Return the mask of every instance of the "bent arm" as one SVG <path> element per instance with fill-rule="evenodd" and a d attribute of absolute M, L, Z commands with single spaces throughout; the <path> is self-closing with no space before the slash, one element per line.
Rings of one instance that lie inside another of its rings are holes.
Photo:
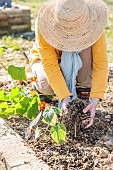
<path fill-rule="evenodd" d="M 47 43 L 43 38 L 39 30 L 38 33 L 38 38 L 39 50 L 42 63 L 43 67 L 45 72 L 50 85 L 51 85 L 52 88 L 55 93 L 59 98 L 61 101 L 64 97 L 65 98 L 71 95 L 71 94 L 68 89 L 63 76 L 62 74 L 59 66 L 58 63 L 57 54 L 56 56 L 55 48 L 54 48 Z"/>
<path fill-rule="evenodd" d="M 92 85 L 90 97 L 93 98 L 99 98 L 103 99 L 105 90 L 106 90 L 107 85 L 108 73 L 108 64 L 107 51 L 106 44 L 105 33 L 103 33 L 101 37 L 98 40 L 92 47 L 93 62 L 93 66 L 92 81 Z"/>
<path fill-rule="evenodd" d="M 36 37 L 35 44 L 29 56 L 30 62 L 30 64 L 34 64 L 32 63 L 36 61 L 36 60 L 41 59 L 42 65 L 47 77 L 48 81 L 54 92 L 59 98 L 61 100 L 66 97 L 71 96 L 71 93 L 70 93 L 66 84 L 64 78 L 62 74 L 59 66 L 58 63 L 57 55 L 54 47 L 53 47 L 46 42 L 40 32 L 37 26 L 37 20 L 36 22 L 35 28 L 36 32 Z"/>

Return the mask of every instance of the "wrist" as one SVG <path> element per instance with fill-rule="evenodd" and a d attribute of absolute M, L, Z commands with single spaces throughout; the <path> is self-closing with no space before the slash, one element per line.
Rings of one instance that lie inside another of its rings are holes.
<path fill-rule="evenodd" d="M 62 99 L 61 102 L 63 102 L 65 100 L 70 99 L 71 100 L 73 96 L 69 96 L 67 97 Z"/>
<path fill-rule="evenodd" d="M 102 100 L 99 98 L 92 98 L 91 97 L 90 102 L 95 102 L 93 103 L 97 104 Z"/>

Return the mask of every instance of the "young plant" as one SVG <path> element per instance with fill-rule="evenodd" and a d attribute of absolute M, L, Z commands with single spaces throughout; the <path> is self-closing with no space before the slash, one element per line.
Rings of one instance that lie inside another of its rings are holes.
<path fill-rule="evenodd" d="M 28 139 L 31 137 L 31 132 L 34 128 L 35 130 L 35 139 L 36 139 L 40 136 L 41 132 L 41 130 L 37 125 L 40 120 L 47 124 L 49 128 L 50 125 L 50 130 L 52 139 L 59 144 L 64 144 L 66 137 L 66 129 L 65 125 L 62 124 L 59 120 L 60 115 L 61 111 L 61 110 L 56 107 L 52 106 L 50 107 L 46 107 L 45 106 L 45 102 L 41 102 L 40 104 L 41 108 L 40 106 L 40 111 L 36 118 L 31 122 L 29 126 L 26 130 L 25 134 L 25 138 Z M 45 108 L 44 110 L 44 106 Z"/>
<path fill-rule="evenodd" d="M 46 107 L 46 103 L 44 102 L 40 102 L 40 98 L 37 92 L 28 90 L 25 89 L 27 88 L 13 87 L 10 92 L 6 92 L 3 90 L 0 91 L 0 117 L 7 118 L 5 117 L 11 116 L 14 114 L 18 115 L 19 116 L 26 116 L 28 119 L 33 120 L 30 124 L 25 133 L 26 139 L 28 139 L 31 135 L 31 131 L 34 127 L 35 129 L 35 139 L 39 137 L 41 133 L 41 130 L 37 125 L 39 121 L 40 120 L 41 120 L 49 126 L 51 127 L 50 130 L 52 139 L 57 142 L 57 143 L 62 144 L 65 142 L 66 134 L 66 128 L 60 121 L 59 123 L 59 118 L 61 111 L 61 110 L 56 107 L 50 106 L 52 107 Z M 27 76 L 26 78 L 25 68 L 23 67 L 17 67 L 13 65 L 10 65 L 8 68 L 8 72 L 14 81 L 15 80 L 22 81 L 26 80 Z M 34 77 L 30 79 L 32 80 L 30 81 L 38 81 L 36 77 Z"/>
<path fill-rule="evenodd" d="M 0 117 L 1 117 L 5 118 L 14 114 L 16 114 L 20 116 L 26 115 L 27 118 L 33 120 L 36 116 L 38 112 L 38 106 L 40 102 L 40 99 L 38 93 L 35 92 L 36 95 L 34 97 L 34 95 L 32 96 L 31 92 L 18 87 L 13 87 L 15 88 L 12 88 L 10 92 L 6 92 L 3 90 L 0 91 Z"/>

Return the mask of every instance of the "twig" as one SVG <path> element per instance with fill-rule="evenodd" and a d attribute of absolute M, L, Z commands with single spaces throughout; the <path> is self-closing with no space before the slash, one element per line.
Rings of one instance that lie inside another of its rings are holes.
<path fill-rule="evenodd" d="M 1 62 L 0 63 L 5 70 L 8 71 L 5 65 Z"/>
<path fill-rule="evenodd" d="M 75 139 L 77 135 L 76 134 L 76 123 L 75 126 Z"/>
<path fill-rule="evenodd" d="M 25 52 L 23 52 L 24 57 L 29 61 L 29 59 Z"/>

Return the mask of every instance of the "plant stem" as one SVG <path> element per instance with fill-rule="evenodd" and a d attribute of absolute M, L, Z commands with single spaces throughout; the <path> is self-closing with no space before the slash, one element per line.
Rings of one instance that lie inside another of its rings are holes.
<path fill-rule="evenodd" d="M 76 137 L 76 123 L 75 125 L 75 139 Z"/>
<path fill-rule="evenodd" d="M 5 70 L 8 71 L 5 65 L 1 62 L 0 63 Z"/>

